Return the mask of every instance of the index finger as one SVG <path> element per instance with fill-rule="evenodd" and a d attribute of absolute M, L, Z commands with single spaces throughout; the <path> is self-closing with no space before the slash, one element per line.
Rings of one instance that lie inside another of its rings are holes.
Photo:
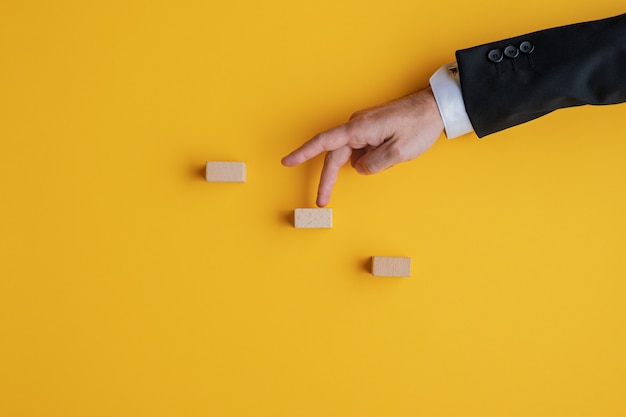
<path fill-rule="evenodd" d="M 340 148 L 348 143 L 349 139 L 344 125 L 343 125 L 318 134 L 285 157 L 281 161 L 282 164 L 289 167 L 295 166 L 307 161 L 324 152 L 332 151 Z"/>

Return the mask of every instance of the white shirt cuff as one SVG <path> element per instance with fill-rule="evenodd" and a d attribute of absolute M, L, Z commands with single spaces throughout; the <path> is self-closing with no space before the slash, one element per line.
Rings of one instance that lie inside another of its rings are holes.
<path fill-rule="evenodd" d="M 446 136 L 450 139 L 472 132 L 473 128 L 466 111 L 462 95 L 457 63 L 455 62 L 441 67 L 434 73 L 430 79 L 430 85 L 439 109 L 444 125 Z"/>

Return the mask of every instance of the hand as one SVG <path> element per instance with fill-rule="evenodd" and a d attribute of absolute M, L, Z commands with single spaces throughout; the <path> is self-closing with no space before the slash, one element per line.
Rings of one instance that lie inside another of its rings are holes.
<path fill-rule="evenodd" d="M 323 207 L 329 203 L 332 189 L 337 179 L 339 168 L 349 161 L 359 174 L 375 174 L 400 162 L 412 160 L 430 148 L 443 131 L 444 127 L 432 90 L 428 88 L 398 99 L 383 105 L 359 111 L 353 114 L 347 123 L 318 134 L 282 159 L 282 164 L 289 167 L 298 165 L 322 153 L 327 151 L 318 190 L 317 205 Z"/>

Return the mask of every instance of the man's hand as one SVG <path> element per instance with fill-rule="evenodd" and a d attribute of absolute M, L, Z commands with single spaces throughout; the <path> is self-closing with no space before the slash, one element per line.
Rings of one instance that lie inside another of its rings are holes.
<path fill-rule="evenodd" d="M 339 168 L 350 160 L 359 174 L 375 174 L 400 162 L 412 160 L 430 148 L 443 131 L 444 127 L 432 90 L 428 88 L 383 105 L 359 111 L 353 114 L 347 123 L 316 135 L 297 149 L 282 159 L 282 164 L 289 167 L 298 165 L 322 153 L 327 152 L 318 189 L 317 205 L 323 207 L 329 203 L 332 190 L 338 175 Z"/>

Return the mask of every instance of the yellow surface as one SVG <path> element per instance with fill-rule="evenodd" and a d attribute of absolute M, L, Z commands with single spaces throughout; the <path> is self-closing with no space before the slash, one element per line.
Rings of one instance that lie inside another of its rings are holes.
<path fill-rule="evenodd" d="M 0 416 L 312 416 L 529 416 L 625 416 L 626 408 L 626 106 L 564 110 L 534 122 L 479 140 L 471 135 L 451 141 L 441 140 L 422 158 L 370 178 L 342 169 L 332 202 L 334 230 L 296 230 L 289 222 L 293 208 L 313 205 L 321 159 L 294 169 L 280 167 L 279 158 L 320 130 L 344 121 L 354 111 L 423 87 L 436 67 L 453 60 L 454 50 L 550 26 L 611 16 L 625 11 L 616 0 L 495 2 L 343 1 L 48 1 L 3 0 L 0 9 Z M 205 160 L 242 160 L 249 167 L 247 184 L 207 184 L 201 177 Z M 374 278 L 366 271 L 367 259 L 373 255 L 411 256 L 413 269 L 410 279 Z"/>

